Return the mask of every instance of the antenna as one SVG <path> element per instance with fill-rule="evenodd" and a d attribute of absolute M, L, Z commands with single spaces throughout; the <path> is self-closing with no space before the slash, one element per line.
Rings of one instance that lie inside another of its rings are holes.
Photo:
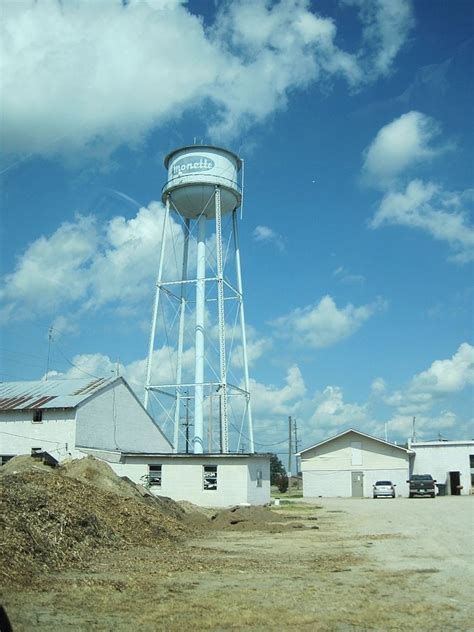
<path fill-rule="evenodd" d="M 49 368 L 50 358 L 50 353 L 52 338 L 53 331 L 53 327 L 51 326 L 50 325 L 48 332 L 48 340 L 47 359 L 46 368 L 45 381 L 49 380 L 48 379 Z"/>
<path fill-rule="evenodd" d="M 413 416 L 412 425 L 412 443 L 416 442 L 417 437 L 416 434 L 416 418 L 417 417 Z"/>

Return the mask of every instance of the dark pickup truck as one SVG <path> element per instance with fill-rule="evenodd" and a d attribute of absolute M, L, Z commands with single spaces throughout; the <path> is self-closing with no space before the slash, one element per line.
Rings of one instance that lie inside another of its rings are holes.
<path fill-rule="evenodd" d="M 419 474 L 417 475 L 413 475 L 407 483 L 409 483 L 409 497 L 412 498 L 416 496 L 430 496 L 435 499 L 436 494 L 436 490 L 435 485 L 436 481 L 428 474 Z"/>

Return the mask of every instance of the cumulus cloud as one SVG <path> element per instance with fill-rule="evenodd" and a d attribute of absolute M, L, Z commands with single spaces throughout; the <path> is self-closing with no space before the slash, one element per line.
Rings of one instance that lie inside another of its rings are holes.
<path fill-rule="evenodd" d="M 381 299 L 373 303 L 356 307 L 350 303 L 344 307 L 338 308 L 333 298 L 328 295 L 323 297 L 318 304 L 295 309 L 288 314 L 277 319 L 271 323 L 279 336 L 289 338 L 297 345 L 315 348 L 320 348 L 332 345 L 355 333 L 364 323 L 376 313 L 384 309 L 385 303 Z"/>
<path fill-rule="evenodd" d="M 265 338 L 253 339 L 248 340 L 246 345 L 248 366 L 251 367 L 266 353 L 273 347 L 272 339 L 263 337 Z M 231 359 L 231 363 L 234 368 L 243 368 L 243 350 L 241 345 L 236 345 L 233 350 Z"/>
<path fill-rule="evenodd" d="M 100 353 L 76 354 L 69 362 L 71 366 L 66 371 L 52 370 L 48 372 L 48 378 L 71 379 L 82 378 L 86 376 L 111 378 L 118 373 L 126 379 L 139 398 L 143 399 L 147 362 L 147 358 L 138 359 L 126 364 L 115 361 L 107 355 Z M 173 383 L 175 379 L 176 350 L 169 346 L 164 345 L 153 351 L 151 383 L 156 384 Z M 182 360 L 184 371 L 190 373 L 194 367 L 194 354 L 193 349 L 189 349 L 184 352 Z M 60 363 L 65 359 L 62 354 Z M 53 343 L 53 355 L 55 352 L 55 348 Z"/>
<path fill-rule="evenodd" d="M 339 282 L 346 285 L 360 285 L 365 283 L 365 276 L 358 274 L 353 274 L 343 266 L 340 266 L 333 271 L 333 276 L 338 279 Z"/>
<path fill-rule="evenodd" d="M 384 402 L 388 405 L 394 407 L 400 415 L 414 415 L 420 413 L 427 413 L 433 406 L 436 400 L 461 391 L 470 386 L 474 385 L 474 347 L 468 343 L 464 341 L 450 359 L 435 360 L 428 369 L 414 376 L 411 380 L 406 389 L 384 394 Z"/>
<path fill-rule="evenodd" d="M 474 385 L 474 347 L 466 342 L 461 344 L 455 354 L 449 359 L 434 361 L 428 369 L 414 376 L 411 385 L 411 390 L 415 392 L 425 392 L 435 394 L 442 394 L 456 392 L 463 390 L 467 385 Z"/>
<path fill-rule="evenodd" d="M 277 386 L 260 383 L 253 379 L 250 380 L 250 388 L 253 414 L 269 417 L 277 415 L 285 415 L 292 414 L 295 409 L 295 404 L 306 394 L 306 388 L 302 374 L 298 366 L 294 365 L 288 369 L 284 387 L 278 388 Z"/>
<path fill-rule="evenodd" d="M 283 252 L 285 249 L 283 237 L 278 233 L 272 229 L 266 226 L 258 225 L 253 232 L 253 239 L 258 242 L 274 244 L 280 252 Z"/>
<path fill-rule="evenodd" d="M 381 128 L 370 145 L 365 151 L 365 157 L 363 167 L 363 173 L 367 181 L 378 186 L 385 187 L 393 182 L 398 176 L 409 168 L 427 159 L 431 159 L 445 150 L 446 146 L 434 146 L 433 142 L 438 137 L 440 130 L 438 123 L 430 117 L 417 111 L 410 111 Z"/>
<path fill-rule="evenodd" d="M 116 216 L 100 227 L 94 217 L 77 216 L 74 222 L 63 223 L 51 236 L 43 236 L 32 243 L 18 259 L 15 270 L 6 276 L 0 295 L 4 303 L 2 314 L 4 320 L 26 318 L 37 313 L 39 295 L 41 299 L 42 314 L 50 314 L 74 304 L 82 311 L 92 310 L 111 303 L 132 306 L 150 293 L 158 265 L 164 217 L 162 204 L 153 202 L 147 207 L 140 208 L 136 216 L 130 219 Z M 180 226 L 170 217 L 168 228 L 168 245 L 173 241 L 178 251 L 182 244 L 182 234 Z M 175 271 L 177 264 L 174 257 L 167 257 L 165 275 Z"/>
<path fill-rule="evenodd" d="M 371 50 L 372 66 L 375 72 L 381 75 L 387 75 L 392 69 L 394 59 L 404 44 L 415 23 L 412 5 L 409 0 L 344 0 L 344 4 L 357 7 L 364 25 L 363 36 Z"/>
<path fill-rule="evenodd" d="M 206 25 L 180 1 L 143 0 L 96 2 L 77 0 L 73 2 L 22 0 L 3 4 L 0 60 L 2 65 L 3 149 L 12 153 L 52 154 L 83 151 L 107 153 L 124 143 L 133 144 L 141 142 L 151 130 L 172 120 L 187 110 L 204 108 L 212 137 L 224 139 L 262 121 L 277 109 L 285 107 L 290 93 L 316 82 L 341 77 L 354 88 L 388 71 L 409 30 L 411 13 L 407 1 L 368 3 L 358 2 L 363 23 L 365 44 L 356 54 L 343 51 L 335 44 L 337 29 L 334 21 L 312 12 L 309 0 L 291 0 L 269 3 L 264 0 L 238 0 L 220 5 L 214 16 L 214 22 Z"/>
<path fill-rule="evenodd" d="M 367 420 L 367 404 L 361 405 L 344 402 L 342 387 L 331 385 L 325 388 L 322 393 L 316 397 L 316 406 L 309 422 L 324 430 L 339 428 L 342 430 L 348 427 L 356 427 Z"/>
<path fill-rule="evenodd" d="M 454 412 L 446 410 L 436 415 L 428 415 L 422 414 L 416 416 L 416 434 L 417 440 L 438 440 L 440 433 L 443 437 L 442 431 L 448 431 L 458 427 L 460 421 Z M 413 417 L 409 414 L 397 414 L 387 422 L 387 427 L 390 435 L 407 438 L 412 437 L 413 429 Z M 383 429 L 380 425 L 377 428 L 379 432 Z"/>
<path fill-rule="evenodd" d="M 371 387 L 371 391 L 374 395 L 378 395 L 383 394 L 386 390 L 386 383 L 384 379 L 380 377 L 376 377 L 372 382 Z"/>
<path fill-rule="evenodd" d="M 469 219 L 469 210 L 474 199 L 474 192 L 470 190 L 462 192 L 447 192 L 438 185 L 431 182 L 424 182 L 420 180 L 411 180 L 404 191 L 390 191 L 386 193 L 370 223 L 371 228 L 376 229 L 384 225 L 398 225 L 421 230 L 437 240 L 446 242 L 453 252 L 451 259 L 459 263 L 464 263 L 474 260 L 474 227 Z"/>

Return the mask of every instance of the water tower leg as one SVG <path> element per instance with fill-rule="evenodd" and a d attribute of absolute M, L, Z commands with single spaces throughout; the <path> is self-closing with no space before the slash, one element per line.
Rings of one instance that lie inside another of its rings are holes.
<path fill-rule="evenodd" d="M 220 387 L 219 391 L 221 406 L 221 422 L 222 452 L 227 454 L 229 450 L 228 423 L 227 380 L 226 351 L 225 326 L 224 291 L 223 256 L 222 233 L 221 200 L 221 192 L 219 187 L 216 187 L 215 194 L 216 222 L 216 243 L 217 265 L 217 293 L 218 315 L 219 347 L 220 379 Z"/>
<path fill-rule="evenodd" d="M 180 299 L 180 310 L 177 357 L 176 384 L 176 401 L 174 425 L 174 430 L 173 451 L 178 453 L 179 441 L 179 434 L 180 414 L 181 402 L 182 362 L 184 339 L 184 329 L 186 305 L 187 271 L 188 265 L 189 243 L 190 220 L 186 218 L 185 222 L 184 235 L 183 252 Z"/>
<path fill-rule="evenodd" d="M 194 415 L 194 453 L 203 454 L 203 425 L 204 381 L 204 342 L 205 320 L 205 285 L 206 263 L 206 216 L 202 213 L 197 220 L 197 240 L 196 291 L 196 313 L 195 336 L 195 392 Z"/>
<path fill-rule="evenodd" d="M 236 210 L 233 211 L 233 229 L 236 271 L 237 288 L 239 295 L 239 308 L 243 358 L 244 382 L 244 386 L 247 393 L 246 400 L 246 410 L 248 422 L 249 452 L 254 454 L 253 423 L 250 396 L 250 389 L 246 337 L 245 318 L 243 296 L 243 290 L 241 273 L 240 250 L 238 234 L 238 227 Z"/>
<path fill-rule="evenodd" d="M 169 197 L 166 197 L 165 213 L 163 222 L 159 266 L 156 284 L 156 289 L 153 309 L 152 324 L 150 333 L 145 386 L 144 406 L 148 410 L 149 399 L 149 395 L 151 383 L 152 363 L 156 331 L 158 311 L 163 271 L 166 242 L 166 238 L 170 206 Z"/>

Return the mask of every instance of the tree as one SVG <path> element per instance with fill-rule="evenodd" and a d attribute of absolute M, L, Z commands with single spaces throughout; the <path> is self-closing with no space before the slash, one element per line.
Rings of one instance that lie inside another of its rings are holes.
<path fill-rule="evenodd" d="M 270 481 L 271 485 L 278 485 L 281 477 L 286 475 L 286 471 L 283 465 L 279 459 L 276 454 L 271 454 L 270 459 Z"/>
<path fill-rule="evenodd" d="M 280 493 L 286 493 L 288 489 L 289 485 L 289 481 L 288 477 L 285 473 L 284 475 L 280 475 L 278 479 L 278 489 Z"/>

